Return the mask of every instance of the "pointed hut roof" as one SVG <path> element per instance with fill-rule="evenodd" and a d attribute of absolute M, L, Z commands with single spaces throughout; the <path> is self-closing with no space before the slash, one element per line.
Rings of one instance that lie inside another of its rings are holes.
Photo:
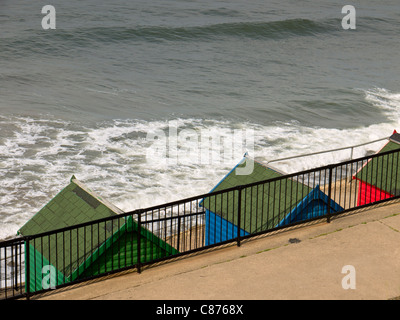
<path fill-rule="evenodd" d="M 375 157 L 369 160 L 354 176 L 354 178 L 377 188 L 390 194 L 395 195 L 399 194 L 400 190 L 400 165 L 399 152 L 393 153 L 379 157 Z M 395 130 L 388 140 L 388 142 L 376 153 L 381 155 L 382 153 L 400 149 L 400 135 Z"/>
<path fill-rule="evenodd" d="M 261 184 L 246 188 L 242 193 L 241 224 L 241 228 L 248 232 L 255 232 L 276 226 L 282 218 L 296 206 L 312 189 L 308 186 L 291 178 L 282 178 L 265 184 Z M 244 157 L 211 191 L 214 192 L 242 185 L 283 177 L 284 173 L 274 168 L 265 166 L 264 164 L 248 157 Z M 227 193 L 223 193 L 205 198 L 201 204 L 205 208 L 219 215 L 226 220 L 237 226 L 238 220 L 237 209 L 238 189 Z M 247 175 L 240 175 L 236 174 L 236 168 L 243 168 L 248 165 L 247 161 L 253 161 L 254 167 L 251 173 Z"/>

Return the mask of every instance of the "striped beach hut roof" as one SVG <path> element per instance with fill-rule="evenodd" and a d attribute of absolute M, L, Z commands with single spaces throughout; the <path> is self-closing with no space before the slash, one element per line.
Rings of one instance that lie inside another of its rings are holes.
<path fill-rule="evenodd" d="M 399 169 L 400 165 L 399 152 L 391 154 L 373 158 L 366 163 L 354 176 L 354 178 L 393 195 L 397 195 L 400 191 L 400 174 Z M 379 154 L 395 150 L 400 149 L 400 134 L 395 131 L 389 138 L 389 141 L 376 153 Z"/>

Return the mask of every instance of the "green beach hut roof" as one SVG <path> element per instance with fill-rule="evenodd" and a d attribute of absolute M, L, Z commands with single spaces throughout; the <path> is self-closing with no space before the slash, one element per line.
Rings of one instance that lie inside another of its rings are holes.
<path fill-rule="evenodd" d="M 54 265 L 57 270 L 57 278 L 61 282 L 69 278 L 81 263 L 89 258 L 93 253 L 100 246 L 124 224 L 126 220 L 122 218 L 100 223 L 90 228 L 80 228 L 41 237 L 35 237 L 29 241 L 30 253 L 30 267 L 31 279 L 37 279 L 30 284 L 32 290 L 41 286 L 41 278 L 42 266 L 47 265 Z M 25 236 L 32 236 L 96 220 L 118 215 L 122 211 L 98 195 L 73 176 L 69 184 L 18 230 L 18 234 Z"/>
<path fill-rule="evenodd" d="M 375 157 L 370 160 L 355 174 L 355 178 L 377 188 L 393 195 L 399 194 L 400 190 L 400 180 L 399 171 L 400 161 L 398 152 L 393 154 L 385 155 L 381 157 Z M 379 154 L 390 151 L 400 149 L 400 134 L 395 131 L 389 138 L 389 141 L 376 153 Z"/>
<path fill-rule="evenodd" d="M 241 228 L 248 232 L 255 232 L 276 226 L 282 218 L 296 206 L 312 189 L 306 185 L 290 178 L 281 178 L 268 183 L 261 184 L 246 188 L 242 191 Z M 265 166 L 264 164 L 248 157 L 244 157 L 237 166 L 230 171 L 211 191 L 212 192 L 228 189 L 237 186 L 283 177 L 284 173 L 274 168 Z M 238 190 L 228 192 L 228 194 L 224 193 L 218 195 L 205 198 L 201 205 L 207 209 L 217 214 L 226 220 L 237 226 L 238 220 L 237 209 Z M 246 161 L 252 161 L 254 165 L 252 172 L 247 175 L 238 175 L 236 169 L 243 168 L 250 164 Z"/>
<path fill-rule="evenodd" d="M 116 207 L 106 200 L 101 197 L 73 176 L 71 177 L 70 184 L 61 191 L 26 223 L 18 230 L 18 234 L 21 234 L 25 236 L 38 234 L 63 228 L 72 226 L 91 221 L 104 218 L 122 213 L 122 210 Z"/>

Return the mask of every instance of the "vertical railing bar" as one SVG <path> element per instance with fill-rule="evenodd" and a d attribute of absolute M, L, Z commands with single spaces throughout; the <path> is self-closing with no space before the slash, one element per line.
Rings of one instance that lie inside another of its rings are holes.
<path fill-rule="evenodd" d="M 387 156 L 382 157 L 382 167 L 381 182 L 382 190 L 386 192 L 381 196 L 379 200 L 382 200 L 382 196 L 384 200 L 385 198 L 386 200 L 386 194 L 389 193 L 385 190 L 387 190 L 387 186 L 388 170 L 388 161 L 389 155 L 385 155 Z M 386 174 L 385 183 L 385 187 L 383 187 L 383 179 L 384 171 Z M 383 162 L 386 157 L 386 170 L 383 170 Z"/>
<path fill-rule="evenodd" d="M 139 211 L 138 214 L 138 221 L 137 240 L 137 271 L 140 275 L 141 271 L 141 219 L 142 211 Z"/>
<path fill-rule="evenodd" d="M 252 226 L 253 218 L 252 220 L 253 214 L 253 188 L 255 187 L 250 187 L 250 200 L 249 202 L 250 206 L 250 210 L 249 215 L 250 213 L 249 226 L 249 232 L 250 234 L 254 232 L 254 230 L 252 230 Z M 248 187 L 246 190 L 246 194 L 248 189 Z M 248 202 L 246 201 L 245 203 L 247 204 Z"/>
<path fill-rule="evenodd" d="M 2 289 L 3 287 L 2 283 L 4 283 L 1 280 L 2 276 L 1 278 L 2 274 L 2 266 L 1 268 L 2 264 L 1 265 L 2 257 L 2 251 L 4 250 L 1 250 L 6 248 L 4 247 L 0 247 L 0 289 Z M 4 290 L 6 290 L 6 281 L 5 279 L 4 285 Z M 4 262 L 4 266 L 5 268 L 5 264 Z"/>
<path fill-rule="evenodd" d="M 277 192 L 278 200 L 279 198 L 278 205 L 278 222 L 281 221 L 282 217 L 281 216 L 281 204 L 282 188 L 282 183 L 283 179 L 279 179 L 278 182 L 279 180 L 279 192 Z"/>
<path fill-rule="evenodd" d="M 191 215 L 193 212 L 193 203 L 194 202 L 190 201 L 190 207 L 189 211 L 190 215 L 189 230 L 189 250 L 193 249 L 192 248 L 192 239 L 193 219 L 192 221 L 193 217 Z"/>
<path fill-rule="evenodd" d="M 330 223 L 331 213 L 330 214 L 331 209 L 330 202 L 331 204 L 332 182 L 332 166 L 330 166 L 328 170 L 329 170 L 329 176 L 328 181 L 329 179 L 328 194 L 328 198 L 327 215 L 327 223 Z"/>
<path fill-rule="evenodd" d="M 359 188 L 360 181 L 356 180 L 354 186 L 355 190 L 354 191 L 354 207 L 357 207 L 358 205 L 358 201 L 359 197 L 361 199 L 360 186 Z M 356 165 L 355 176 L 358 173 L 359 161 L 356 161 L 355 164 Z"/>
<path fill-rule="evenodd" d="M 23 283 L 22 279 L 23 267 L 22 262 L 23 246 L 23 241 L 19 242 L 19 250 L 20 254 L 19 257 L 20 273 L 19 271 L 20 282 L 19 289 L 22 294 L 22 283 Z"/>
<path fill-rule="evenodd" d="M 110 238 L 111 256 L 111 271 L 114 271 L 114 241 L 113 237 L 114 233 L 114 220 L 109 220 L 108 223 L 111 224 L 111 234 Z M 107 240 L 108 236 L 106 233 L 105 237 L 105 241 Z"/>
<path fill-rule="evenodd" d="M 158 239 L 162 239 L 162 221 L 161 221 L 157 223 L 158 227 L 157 236 L 160 238 Z M 162 250 L 161 246 L 157 246 L 157 257 L 161 257 L 162 255 Z M 161 219 L 160 207 L 159 209 L 158 207 L 158 211 L 157 218 L 160 219 Z"/>
<path fill-rule="evenodd" d="M 63 260 L 62 258 L 63 268 L 63 272 L 64 276 L 66 274 L 65 269 L 66 269 L 65 260 L 66 260 L 65 257 L 65 231 L 63 231 L 62 234 L 63 242 L 62 240 L 62 245 L 63 249 L 62 252 L 62 256 Z M 65 277 L 63 280 L 63 283 L 65 283 Z"/>
<path fill-rule="evenodd" d="M 235 202 L 236 198 L 235 200 L 236 196 L 236 193 L 237 189 L 236 189 L 231 192 L 233 192 L 232 201 L 232 207 L 233 205 L 232 212 L 232 222 L 233 220 L 232 227 L 232 238 L 236 237 L 235 236 L 235 216 L 236 216 L 235 211 L 235 206 L 236 200 Z M 236 221 L 237 224 L 239 222 L 237 221 Z"/>
<path fill-rule="evenodd" d="M 203 207 L 204 214 L 201 215 L 201 220 L 203 228 L 203 233 L 202 231 L 201 236 L 200 243 L 203 245 L 201 246 L 205 245 L 206 239 L 206 222 L 207 224 L 206 217 L 206 211 L 208 211 L 204 208 Z M 206 198 L 202 198 L 202 202 L 204 203 L 205 199 Z"/>
<path fill-rule="evenodd" d="M 397 190 L 398 177 L 399 169 L 399 152 L 396 152 L 396 170 L 395 185 L 394 183 L 396 192 L 395 196 L 399 195 L 399 190 Z"/>
<path fill-rule="evenodd" d="M 394 153 L 391 154 L 392 158 L 391 165 L 390 183 L 390 187 L 389 191 L 390 189 L 390 194 L 391 196 L 396 196 L 396 190 L 395 192 L 396 187 L 395 186 L 392 190 L 393 180 L 394 164 Z M 393 192 L 393 195 L 392 194 Z"/>
<path fill-rule="evenodd" d="M 240 234 L 241 226 L 241 206 L 242 190 L 242 186 L 239 186 L 238 189 L 238 217 L 237 222 L 238 220 L 237 233 L 237 246 L 240 247 L 241 243 L 241 238 Z"/>
<path fill-rule="evenodd" d="M 7 300 L 8 287 L 7 284 L 7 247 L 5 247 L 4 250 L 4 262 L 5 278 L 5 296 Z"/>
<path fill-rule="evenodd" d="M 242 191 L 243 189 L 244 197 L 244 202 L 242 201 L 243 205 L 244 203 L 242 214 L 243 212 L 243 217 L 242 222 L 243 226 L 243 230 L 246 231 L 246 224 L 248 219 L 247 214 L 248 214 L 247 205 L 247 188 L 243 186 Z M 251 228 L 249 230 L 251 233 Z M 242 195 L 242 199 L 243 201 L 243 197 Z M 239 231 L 240 233 L 240 228 Z"/>
<path fill-rule="evenodd" d="M 265 183 L 263 183 L 262 186 L 262 191 L 261 208 L 261 231 L 265 231 L 263 230 L 264 222 L 264 205 L 265 189 Z"/>
<path fill-rule="evenodd" d="M 147 233 L 144 233 L 144 238 L 142 242 L 144 249 L 143 247 L 144 255 L 143 253 L 144 258 L 142 259 L 142 263 L 146 263 L 147 262 L 148 248 L 147 246 L 148 242 Z M 144 217 L 144 221 L 143 229 L 148 229 L 148 213 L 146 210 Z"/>
<path fill-rule="evenodd" d="M 56 255 L 55 260 L 56 266 L 55 266 L 57 271 L 56 274 L 56 285 L 60 284 L 59 283 L 59 271 L 58 273 L 59 268 L 58 259 L 59 261 L 58 250 L 58 233 L 56 233 L 55 236 L 55 249 Z"/>
<path fill-rule="evenodd" d="M 129 216 L 131 218 L 132 222 L 132 229 L 130 233 L 130 237 L 131 251 L 131 264 L 129 265 L 133 266 L 134 264 L 134 238 L 133 240 L 134 234 L 134 219 L 133 214 Z"/>
<path fill-rule="evenodd" d="M 76 228 L 76 234 L 77 238 L 76 242 L 77 247 L 76 254 L 76 261 L 77 273 L 79 276 L 79 259 L 80 261 L 79 256 L 80 258 L 79 251 L 80 251 L 79 246 L 79 228 Z M 71 271 L 72 274 L 73 270 L 73 268 Z M 73 282 L 72 276 L 71 279 Z"/>
<path fill-rule="evenodd" d="M 388 190 L 385 195 L 385 199 L 390 198 L 390 195 L 388 198 L 387 194 L 391 195 L 390 194 L 391 190 L 392 189 L 388 188 L 388 183 L 389 169 L 388 171 L 389 167 L 389 160 L 390 154 L 386 156 L 387 161 L 386 174 L 386 181 L 385 186 L 386 184 L 386 190 Z"/>
<path fill-rule="evenodd" d="M 366 180 L 365 189 L 369 185 L 371 186 L 369 190 L 369 199 L 368 203 L 370 203 L 375 202 L 377 198 L 378 182 L 379 163 L 379 159 L 382 157 L 378 157 L 376 158 L 377 162 L 375 172 L 374 171 L 374 162 L 375 158 L 370 161 L 371 165 L 371 177 L 370 184 L 367 183 L 368 180 Z M 375 173 L 376 180 L 374 184 L 373 175 Z M 374 188 L 374 200 L 372 200 L 372 194 Z M 365 196 L 365 204 L 367 204 L 367 196 Z M 367 167 L 367 174 L 368 172 L 368 160 L 366 165 Z M 365 191 L 366 195 L 368 193 L 367 188 Z M 368 173 L 367 176 L 368 178 Z"/>
<path fill-rule="evenodd" d="M 345 181 L 347 182 L 345 183 L 349 183 L 349 190 L 350 188 L 349 194 L 349 198 L 348 203 L 349 201 L 349 207 L 348 207 L 349 209 L 354 206 L 353 205 L 351 201 L 352 197 L 352 187 L 357 184 L 357 180 L 353 179 L 353 166 L 354 162 L 351 162 L 350 165 L 350 173 L 349 182 Z M 356 197 L 356 193 L 354 193 L 355 195 Z M 355 178 L 355 175 L 354 176 Z M 346 207 L 345 208 L 346 210 Z"/>
<path fill-rule="evenodd" d="M 48 250 L 49 250 L 48 254 L 48 258 L 49 264 L 50 264 L 52 260 L 51 259 L 51 236 L 49 233 L 48 238 Z M 50 271 L 51 278 L 50 276 L 50 282 L 52 278 L 52 277 L 51 273 Z M 42 264 L 42 268 L 44 267 Z"/>
<path fill-rule="evenodd" d="M 330 202 L 335 200 L 336 192 L 336 186 L 337 180 L 336 182 L 337 172 L 337 167 L 335 166 L 333 167 L 332 168 L 332 172 L 331 189 L 331 198 L 329 200 L 328 204 L 328 208 L 330 208 Z M 332 213 L 331 211 L 330 209 L 330 213 Z"/>
<path fill-rule="evenodd" d="M 258 198 L 259 192 L 259 185 L 257 185 L 256 188 L 256 194 L 255 211 L 256 209 L 255 217 L 256 221 L 255 226 L 256 226 L 255 228 L 255 232 L 259 231 L 258 222 L 258 218 L 259 212 L 258 207 L 259 209 L 259 196 Z"/>
<path fill-rule="evenodd" d="M 167 243 L 167 208 L 165 205 L 164 210 L 164 218 L 163 222 L 164 228 L 163 226 L 164 239 L 164 243 Z"/>
<path fill-rule="evenodd" d="M 104 226 L 103 230 L 104 238 L 104 272 L 107 273 L 107 255 L 109 251 L 107 248 L 107 242 L 106 244 L 107 234 L 106 225 L 106 221 L 104 221 Z M 101 243 L 103 240 L 100 242 Z"/>
<path fill-rule="evenodd" d="M 93 259 L 94 259 L 93 255 L 94 251 L 93 244 L 93 233 L 94 235 L 93 228 L 93 224 L 94 226 L 93 222 L 90 226 L 90 252 L 89 250 L 90 258 L 90 269 L 92 273 L 94 272 L 93 269 Z"/>
<path fill-rule="evenodd" d="M 13 283 L 14 281 L 13 290 L 13 295 L 15 295 L 15 291 L 18 291 L 18 285 L 17 287 L 18 281 L 18 265 L 17 261 L 18 253 L 18 248 L 17 243 L 13 243 L 15 244 L 12 244 L 11 249 L 13 252 L 12 264 L 13 274 Z"/>
<path fill-rule="evenodd" d="M 296 208 L 296 206 L 297 202 L 292 201 L 294 200 L 293 187 L 295 181 L 293 180 L 295 179 L 290 179 L 290 186 L 289 205 L 289 209 L 291 212 L 291 207 Z M 287 211 L 287 210 L 288 209 L 284 210 Z"/>
<path fill-rule="evenodd" d="M 343 179 L 341 179 L 341 183 L 344 184 L 344 189 L 343 202 L 338 203 L 341 204 L 343 207 L 345 211 L 346 209 L 347 191 L 348 175 L 348 171 L 347 166 L 349 165 L 344 165 L 345 178 Z"/>
<path fill-rule="evenodd" d="M 368 180 L 368 175 L 369 167 L 367 162 L 365 166 L 367 174 L 366 175 L 366 176 Z M 365 205 L 367 202 L 367 190 L 365 190 L 364 203 Z M 373 176 L 372 178 L 373 171 L 371 167 L 372 174 L 371 172 L 371 186 L 373 185 L 373 179 L 372 181 Z M 379 157 L 377 157 L 378 162 L 379 161 Z M 367 183 L 366 182 L 365 187 L 367 187 Z M 372 192 L 372 188 L 370 190 L 370 192 Z M 377 169 L 378 171 L 378 167 L 377 165 Z M 372 164 L 373 166 L 373 163 Z M 362 193 L 362 190 L 361 191 Z"/>
<path fill-rule="evenodd" d="M 31 299 L 30 298 L 30 242 L 29 244 L 30 239 L 29 237 L 25 237 L 25 282 L 26 292 L 25 292 L 27 300 Z"/>
<path fill-rule="evenodd" d="M 118 239 L 118 244 L 117 248 L 118 254 L 117 253 L 118 259 L 118 269 L 122 268 L 121 267 L 121 236 L 122 236 L 120 228 L 121 228 L 120 221 L 120 219 L 116 219 L 117 221 L 117 231 L 116 231 Z"/>
<path fill-rule="evenodd" d="M 221 197 L 220 212 L 221 212 L 220 215 L 221 226 L 220 231 L 220 241 L 223 241 L 222 231 L 223 219 L 222 217 L 223 213 L 223 197 L 224 193 L 221 193 Z"/>
<path fill-rule="evenodd" d="M 37 240 L 36 236 L 33 240 L 34 245 L 33 246 L 34 251 L 33 254 L 34 252 L 34 257 L 33 261 L 34 265 L 34 290 L 36 293 L 37 289 L 37 280 L 36 282 L 37 276 L 37 269 L 36 265 L 37 267 L 36 255 L 37 251 L 36 250 L 36 238 Z M 42 241 L 41 242 L 42 244 Z"/>
<path fill-rule="evenodd" d="M 195 233 L 194 238 L 195 238 L 194 242 L 195 246 L 194 249 L 197 249 L 198 247 L 198 235 L 199 231 L 198 226 L 198 213 L 199 205 L 198 200 L 200 199 L 196 199 L 196 208 L 195 223 L 196 227 L 195 228 Z"/>
<path fill-rule="evenodd" d="M 300 200 L 297 198 L 299 198 L 299 194 L 300 192 L 299 188 L 301 188 L 301 192 L 304 192 L 302 191 L 304 187 L 305 186 L 301 183 L 300 182 L 300 178 L 298 174 L 296 177 L 296 191 L 295 204 L 299 203 Z M 295 213 L 296 215 L 299 214 L 299 213 L 296 205 Z"/>
<path fill-rule="evenodd" d="M 97 225 L 97 243 L 96 245 L 97 249 L 100 249 L 100 222 L 98 222 Z M 97 273 L 100 274 L 101 268 L 100 263 L 101 265 L 101 253 L 102 252 L 98 251 L 98 255 L 97 260 L 98 260 L 97 267 Z"/>
<path fill-rule="evenodd" d="M 7 297 L 8 290 L 7 283 L 7 247 L 4 247 L 4 276 L 5 286 L 4 284 L 5 290 L 5 298 L 7 299 L 8 295 Z"/>
<path fill-rule="evenodd" d="M 182 251 L 185 252 L 186 250 L 186 236 L 187 238 L 186 231 L 187 233 L 186 226 L 186 218 L 185 214 L 186 210 L 186 202 L 184 202 L 182 219 L 180 220 L 183 220 L 183 229 L 182 240 L 183 238 L 182 247 Z M 181 229 L 182 231 L 182 228 Z"/>
<path fill-rule="evenodd" d="M 3 264 L 1 264 L 2 258 L 2 251 L 6 249 L 5 247 L 0 247 L 0 279 L 3 277 L 1 277 L 2 275 L 2 269 L 1 265 Z M 4 277 L 5 278 L 4 287 L 5 292 L 6 290 L 6 277 Z M 4 283 L 0 280 L 0 289 L 4 288 L 3 287 L 2 283 Z M 5 264 L 4 262 L 4 266 L 5 268 Z"/>
<path fill-rule="evenodd" d="M 180 232 L 181 226 L 180 221 L 181 223 L 179 206 L 178 204 L 177 215 L 177 251 L 180 252 L 180 243 L 181 237 Z"/>
<path fill-rule="evenodd" d="M 317 184 L 316 177 L 316 172 L 318 171 L 314 171 L 313 184 L 313 189 L 316 188 Z"/>
<path fill-rule="evenodd" d="M 275 220 L 275 216 L 276 212 L 275 207 L 276 206 L 275 201 L 275 196 L 277 192 L 276 191 L 276 182 L 278 181 L 274 180 L 273 183 L 274 185 L 272 193 L 272 198 L 273 206 L 272 206 L 273 226 L 275 226 L 276 225 Z M 278 224 L 279 222 L 279 216 L 278 218 Z"/>

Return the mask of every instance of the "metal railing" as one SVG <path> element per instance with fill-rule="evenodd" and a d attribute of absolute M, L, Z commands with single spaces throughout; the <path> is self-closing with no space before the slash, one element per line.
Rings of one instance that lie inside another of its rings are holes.
<path fill-rule="evenodd" d="M 398 198 L 400 181 L 399 174 L 399 149 L 348 161 L 230 188 L 160 205 L 121 214 L 116 217 L 111 217 L 32 236 L 26 236 L 0 242 L 0 299 L 28 297 L 33 295 L 129 269 L 136 268 L 139 274 L 144 266 L 168 259 L 233 242 L 240 246 L 243 240 L 258 235 L 323 218 L 329 222 L 333 216 L 356 209 Z"/>

